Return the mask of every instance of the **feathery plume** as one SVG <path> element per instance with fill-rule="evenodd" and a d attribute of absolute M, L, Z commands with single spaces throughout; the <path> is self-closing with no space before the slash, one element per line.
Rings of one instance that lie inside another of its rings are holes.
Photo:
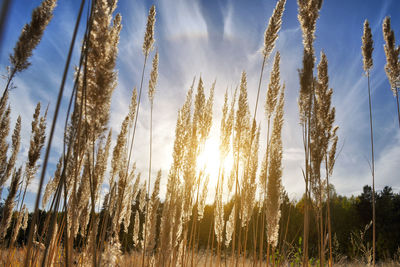
<path fill-rule="evenodd" d="M 281 133 L 283 124 L 284 102 L 284 94 L 285 86 L 283 86 L 280 93 L 279 101 L 274 119 L 273 131 L 271 140 L 270 165 L 268 176 L 266 205 L 267 239 L 269 244 L 274 248 L 276 247 L 278 240 L 280 213 L 280 206 L 282 202 L 282 184 L 281 180 L 282 176 L 282 144 Z"/>
<path fill-rule="evenodd" d="M 0 113 L 1 118 L 0 125 L 0 195 L 1 197 L 1 192 L 4 185 L 7 180 L 8 180 L 9 176 L 6 176 L 7 166 L 7 153 L 9 145 L 8 144 L 7 140 L 6 140 L 9 133 L 10 127 L 10 105 L 5 111 L 5 105 L 1 108 Z"/>
<path fill-rule="evenodd" d="M 105 173 L 107 168 L 107 164 L 109 155 L 109 152 L 111 144 L 112 131 L 110 128 L 104 147 L 100 147 L 97 154 L 95 168 L 94 166 L 94 171 L 92 184 L 95 197 L 94 198 L 94 202 L 97 202 L 99 198 L 100 190 L 102 184 L 103 184 Z"/>
<path fill-rule="evenodd" d="M 316 22 L 319 16 L 319 11 L 322 6 L 322 0 L 298 0 L 298 19 L 300 23 L 303 34 L 303 41 L 304 47 L 308 52 L 313 53 L 313 42 L 315 38 Z"/>
<path fill-rule="evenodd" d="M 33 117 L 32 126 L 32 130 L 29 150 L 28 153 L 28 160 L 25 167 L 25 181 L 26 185 L 25 188 L 27 188 L 36 173 L 38 169 L 37 162 L 40 157 L 42 148 L 43 148 L 45 140 L 46 123 L 47 109 L 44 116 L 39 118 L 40 112 L 41 107 L 39 102 L 36 107 Z"/>
<path fill-rule="evenodd" d="M 268 121 L 271 117 L 274 111 L 276 106 L 278 94 L 280 89 L 280 70 L 279 66 L 280 62 L 280 55 L 279 51 L 278 51 L 275 56 L 273 68 L 271 72 L 270 81 L 268 88 L 265 106 L 265 110 Z"/>
<path fill-rule="evenodd" d="M 136 87 L 135 87 L 132 92 L 131 101 L 129 107 L 129 114 L 128 112 L 129 120 L 129 124 L 130 128 L 132 123 L 133 123 L 135 117 L 137 106 L 137 91 Z"/>
<path fill-rule="evenodd" d="M 238 108 L 236 112 L 235 124 L 234 127 L 236 134 L 234 145 L 235 154 L 239 153 L 246 159 L 247 157 L 243 154 L 246 150 L 246 145 L 248 140 L 250 129 L 250 115 L 247 94 L 247 82 L 246 73 L 242 72 L 239 96 L 238 103 Z"/>
<path fill-rule="evenodd" d="M 17 215 L 16 221 L 12 230 L 12 235 L 10 239 L 10 244 L 14 244 L 16 239 L 19 233 L 19 231 L 21 227 L 22 220 L 24 216 L 24 213 L 22 212 L 17 212 L 16 211 Z M 10 229 L 12 227 L 11 225 Z"/>
<path fill-rule="evenodd" d="M 219 180 L 220 184 L 217 188 L 215 199 L 215 210 L 214 223 L 215 227 L 214 228 L 215 234 L 218 244 L 221 244 L 223 240 L 224 216 L 224 208 L 222 199 L 223 191 L 224 172 L 222 171 L 221 179 Z"/>
<path fill-rule="evenodd" d="M 3 177 L 1 177 L 1 181 L 0 186 L 1 186 L 0 191 L 0 196 L 2 192 L 2 185 L 7 181 L 10 176 L 12 171 L 14 168 L 15 163 L 17 159 L 17 155 L 19 151 L 20 145 L 20 140 L 21 122 L 21 118 L 19 115 L 17 119 L 12 137 L 12 148 L 11 155 L 6 165 L 3 175 Z"/>
<path fill-rule="evenodd" d="M 231 129 L 229 129 L 227 123 L 230 123 L 227 121 L 228 113 L 228 95 L 226 90 L 224 97 L 224 102 L 222 112 L 222 117 L 220 125 L 220 157 L 222 162 L 224 158 L 225 158 L 229 151 L 229 147 L 231 134 Z"/>
<path fill-rule="evenodd" d="M 373 42 L 371 30 L 368 20 L 365 20 L 364 25 L 364 30 L 362 38 L 362 48 L 363 62 L 364 70 L 367 74 L 369 72 L 373 65 L 372 54 L 374 48 L 373 47 Z"/>
<path fill-rule="evenodd" d="M 124 232 L 127 233 L 128 233 L 128 227 L 129 227 L 132 210 L 132 205 L 134 193 L 133 195 L 133 187 L 131 184 L 126 191 L 126 195 L 124 196 L 123 205 L 122 203 L 123 208 L 121 212 L 120 218 L 122 218 L 119 220 L 122 220 L 124 227 Z"/>
<path fill-rule="evenodd" d="M 143 45 L 143 52 L 146 58 L 148 56 L 149 52 L 153 49 L 154 37 L 154 27 L 156 19 L 155 17 L 156 15 L 156 10 L 154 5 L 153 4 L 149 11 L 147 22 L 145 35 Z"/>
<path fill-rule="evenodd" d="M 386 56 L 387 61 L 385 66 L 385 70 L 390 83 L 394 96 L 397 92 L 397 87 L 396 83 L 400 78 L 400 65 L 399 60 L 400 46 L 396 47 L 394 31 L 391 28 L 391 22 L 390 17 L 385 17 L 382 27 L 383 29 L 383 35 L 385 42 L 384 49 Z"/>
<path fill-rule="evenodd" d="M 145 181 L 142 185 L 141 189 L 140 190 L 139 206 L 139 209 L 142 213 L 144 210 L 144 208 L 146 204 L 146 188 L 147 182 Z"/>
<path fill-rule="evenodd" d="M 247 225 L 251 218 L 254 207 L 257 185 L 256 181 L 256 176 L 258 165 L 259 138 L 260 136 L 260 128 L 259 126 L 254 138 L 251 138 L 254 140 L 251 145 L 249 157 L 249 162 L 247 170 L 245 171 L 245 175 L 243 179 L 242 204 L 243 205 L 241 222 L 243 228 Z"/>
<path fill-rule="evenodd" d="M 0 222 L 0 241 L 3 241 L 7 232 L 7 230 L 10 224 L 12 216 L 12 212 L 15 204 L 14 199 L 16 195 L 19 184 L 19 181 L 21 177 L 21 168 L 22 170 L 21 166 L 18 170 L 14 170 L 13 176 L 11 182 L 8 195 L 3 208 L 2 218 Z"/>
<path fill-rule="evenodd" d="M 161 170 L 159 170 L 154 184 L 153 192 L 150 199 L 148 211 L 147 210 L 148 215 L 151 219 L 147 221 L 147 226 L 145 227 L 149 230 L 147 230 L 146 245 L 146 249 L 150 251 L 153 250 L 156 244 L 155 241 L 157 226 L 156 227 L 157 218 L 157 214 L 158 208 L 160 204 L 159 193 L 160 190 Z"/>
<path fill-rule="evenodd" d="M 205 204 L 208 192 L 208 186 L 210 175 L 207 175 L 205 180 L 203 184 L 203 189 L 198 202 L 198 220 L 200 220 L 203 218 L 204 214 L 204 212 Z"/>
<path fill-rule="evenodd" d="M 116 7 L 116 3 L 108 1 L 99 1 L 94 5 L 93 20 L 88 42 L 84 45 L 89 45 L 87 52 L 84 73 L 81 77 L 86 78 L 85 82 L 81 82 L 80 90 L 85 89 L 85 101 L 84 118 L 87 125 L 86 134 L 91 140 L 95 140 L 103 134 L 106 129 L 110 114 L 111 96 L 116 86 L 117 72 L 114 70 L 118 52 L 119 34 L 122 27 L 121 22 L 121 15 L 118 13 L 112 21 L 112 15 Z"/>
<path fill-rule="evenodd" d="M 173 161 L 168 176 L 167 189 L 162 214 L 160 232 L 160 241 L 159 250 L 163 252 L 158 259 L 158 264 L 162 265 L 166 264 L 170 257 L 172 250 L 175 246 L 176 235 L 182 223 L 180 214 L 181 214 L 182 207 L 180 195 L 181 193 L 181 177 L 183 172 L 183 168 L 185 153 L 190 134 L 191 109 L 195 78 L 187 93 L 185 101 L 182 107 L 178 112 L 178 116 L 175 131 L 175 137 L 173 149 Z"/>
<path fill-rule="evenodd" d="M 58 184 L 61 176 L 62 158 L 61 156 L 56 167 L 56 170 L 53 179 L 52 179 L 47 183 L 42 200 L 42 207 L 44 208 L 48 202 L 48 201 L 52 194 L 53 195 L 56 190 Z"/>
<path fill-rule="evenodd" d="M 278 38 L 278 34 L 281 27 L 282 21 L 282 16 L 285 8 L 286 0 L 279 0 L 276 4 L 275 8 L 271 17 L 270 17 L 268 25 L 264 35 L 264 45 L 263 54 L 265 58 L 268 58 L 275 46 L 276 39 Z"/>
<path fill-rule="evenodd" d="M 121 164 L 121 160 L 125 151 L 126 137 L 127 133 L 127 129 L 129 120 L 129 116 L 126 116 L 121 126 L 121 130 L 117 138 L 117 141 L 113 151 L 113 157 L 111 163 L 111 165 L 110 186 L 114 186 L 114 182 L 115 176 L 122 168 Z"/>
<path fill-rule="evenodd" d="M 210 90 L 208 99 L 207 100 L 205 104 L 203 117 L 202 124 L 202 125 L 201 137 L 203 144 L 209 135 L 212 124 L 213 108 L 214 97 L 215 87 L 216 81 L 214 81 Z"/>
<path fill-rule="evenodd" d="M 157 51 L 153 59 L 153 67 L 150 76 L 149 85 L 148 96 L 151 103 L 153 103 L 156 87 L 158 76 L 158 67 L 159 55 Z"/>
<path fill-rule="evenodd" d="M 332 144 L 328 154 L 328 171 L 330 176 L 332 175 L 333 169 L 335 163 L 336 149 L 337 149 L 338 137 L 336 133 L 338 127 L 335 127 L 331 136 L 332 140 Z"/>
<path fill-rule="evenodd" d="M 133 235 L 133 241 L 135 245 L 136 248 L 140 247 L 139 246 L 139 237 L 140 223 L 139 214 L 138 210 L 136 210 L 135 217 Z"/>
<path fill-rule="evenodd" d="M 24 213 L 23 222 L 21 228 L 24 232 L 27 228 L 28 224 L 28 220 L 29 212 L 24 203 L 23 209 Z"/>
<path fill-rule="evenodd" d="M 32 55 L 33 51 L 39 43 L 46 28 L 53 16 L 53 10 L 56 5 L 57 0 L 44 0 L 41 5 L 34 9 L 32 13 L 32 18 L 30 23 L 25 25 L 14 48 L 14 53 L 10 57 L 10 61 L 14 72 L 19 72 L 29 67 L 30 63 L 28 60 Z"/>
<path fill-rule="evenodd" d="M 298 99 L 300 123 L 302 127 L 302 131 L 305 157 L 305 171 L 304 173 L 305 189 L 304 224 L 303 225 L 303 265 L 308 264 L 309 222 L 309 211 L 310 201 L 309 197 L 310 193 L 311 178 L 310 161 L 310 143 L 311 117 L 313 105 L 314 91 L 314 85 L 315 79 L 313 74 L 315 61 L 314 49 L 313 45 L 315 38 L 316 22 L 319 16 L 319 11 L 322 6 L 322 0 L 298 0 L 298 19 L 302 30 L 303 42 L 303 67 L 299 70 L 300 90 Z"/>
<path fill-rule="evenodd" d="M 232 235 L 234 231 L 234 221 L 235 209 L 235 205 L 233 205 L 228 219 L 226 222 L 225 233 L 226 233 L 225 238 L 225 246 L 228 247 L 229 247 L 230 244 L 232 239 Z"/>

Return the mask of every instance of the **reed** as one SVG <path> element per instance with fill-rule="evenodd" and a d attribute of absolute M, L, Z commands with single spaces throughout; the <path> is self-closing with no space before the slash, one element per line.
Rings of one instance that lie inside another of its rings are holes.
<path fill-rule="evenodd" d="M 53 16 L 53 11 L 56 5 L 57 0 L 44 0 L 38 7 L 33 10 L 31 20 L 29 24 L 25 24 L 22 30 L 18 40 L 14 48 L 14 52 L 10 56 L 10 66 L 8 69 L 8 73 L 7 82 L 0 101 L 1 106 L 5 104 L 5 97 L 9 90 L 12 85 L 12 81 L 15 75 L 20 72 L 28 68 L 31 64 L 28 59 L 32 56 L 34 50 L 40 42 L 45 30 L 47 26 L 50 22 Z"/>
<path fill-rule="evenodd" d="M 372 205 L 373 213 L 372 217 L 373 237 L 373 253 L 372 258 L 373 266 L 375 266 L 375 255 L 376 253 L 375 248 L 376 234 L 375 230 L 376 226 L 375 219 L 375 173 L 374 150 L 373 132 L 372 111 L 371 97 L 370 80 L 370 71 L 373 65 L 372 53 L 374 48 L 373 47 L 373 42 L 371 30 L 369 26 L 368 20 L 365 20 L 364 25 L 364 30 L 362 38 L 362 44 L 363 64 L 364 70 L 367 77 L 368 83 L 368 88 L 369 110 L 370 133 L 371 151 L 371 163 L 372 185 Z"/>
<path fill-rule="evenodd" d="M 386 62 L 385 69 L 389 82 L 391 86 L 391 89 L 396 99 L 399 127 L 400 129 L 400 112 L 399 101 L 400 65 L 399 60 L 400 46 L 396 47 L 394 31 L 391 28 L 391 22 L 390 17 L 386 17 L 383 22 L 382 27 L 383 35 L 385 42 L 384 49 L 386 56 Z M 371 68 L 372 66 L 372 55 L 369 55 L 371 59 Z M 371 47 L 370 52 L 372 53 Z"/>

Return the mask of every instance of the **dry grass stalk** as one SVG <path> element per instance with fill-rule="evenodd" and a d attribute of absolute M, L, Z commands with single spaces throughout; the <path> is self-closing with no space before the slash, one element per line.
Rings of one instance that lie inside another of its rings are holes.
<path fill-rule="evenodd" d="M 391 86 L 393 93 L 396 98 L 399 126 L 400 128 L 400 108 L 399 100 L 400 66 L 399 58 L 400 50 L 400 46 L 396 47 L 394 31 L 391 28 L 390 17 L 385 17 L 382 27 L 383 29 L 383 35 L 385 42 L 384 49 L 386 56 L 387 64 L 386 62 L 385 70 Z"/>
<path fill-rule="evenodd" d="M 334 128 L 331 135 L 331 145 L 330 149 L 325 157 L 326 173 L 327 195 L 327 212 L 328 228 L 329 250 L 329 258 L 328 267 L 332 267 L 333 263 L 332 238 L 331 224 L 330 203 L 330 188 L 329 177 L 332 176 L 334 164 L 335 164 L 336 156 L 336 152 L 338 140 L 338 136 L 336 134 L 338 127 L 334 127 Z"/>
<path fill-rule="evenodd" d="M 281 27 L 282 21 L 282 16 L 285 8 L 286 0 L 279 0 L 276 4 L 274 11 L 269 20 L 269 22 L 264 34 L 264 46 L 262 52 L 263 58 L 258 86 L 257 95 L 254 114 L 253 121 L 255 121 L 258 105 L 259 96 L 260 92 L 261 85 L 265 64 L 273 50 Z"/>
<path fill-rule="evenodd" d="M 41 106 L 39 102 L 35 109 L 34 115 L 33 116 L 33 120 L 31 124 L 31 134 L 30 145 L 28 153 L 28 161 L 26 162 L 25 169 L 24 177 L 25 185 L 19 211 L 22 212 L 22 206 L 24 202 L 27 189 L 37 172 L 39 167 L 37 163 L 40 158 L 42 149 L 43 148 L 46 136 L 46 126 L 47 108 L 44 115 L 40 118 L 40 112 Z"/>
<path fill-rule="evenodd" d="M 238 228 L 239 231 L 238 236 L 239 236 L 238 243 L 237 255 L 236 259 L 238 261 L 241 250 L 241 228 L 238 223 L 239 219 L 242 217 L 242 213 L 243 209 L 241 208 L 242 204 L 240 194 L 241 196 L 241 190 L 239 178 L 239 164 L 243 165 L 246 164 L 250 151 L 251 132 L 250 125 L 250 115 L 248 102 L 247 95 L 247 80 L 246 73 L 242 72 L 240 87 L 240 91 L 238 101 L 238 107 L 236 112 L 234 130 L 233 153 L 235 161 L 235 192 L 234 196 L 235 200 L 235 210 L 232 243 L 232 255 L 236 254 L 235 253 L 236 237 L 236 229 Z"/>
<path fill-rule="evenodd" d="M 146 228 L 148 229 L 146 239 L 146 247 L 148 251 L 153 251 L 155 247 L 156 243 L 156 222 L 157 214 L 160 203 L 159 194 L 160 189 L 161 173 L 162 175 L 161 170 L 159 170 L 155 181 L 153 191 L 150 199 L 147 213 L 149 218 L 152 220 L 148 220 Z"/>
<path fill-rule="evenodd" d="M 317 218 L 319 225 L 319 240 L 320 262 L 324 265 L 325 257 L 325 244 L 323 214 L 322 210 L 326 194 L 325 195 L 326 182 L 321 177 L 321 166 L 328 153 L 329 142 L 331 141 L 331 133 L 335 117 L 335 108 L 331 106 L 331 98 L 333 93 L 333 89 L 329 89 L 328 62 L 325 54 L 321 53 L 320 63 L 318 65 L 318 80 L 316 81 L 315 92 L 313 103 L 313 109 L 311 121 L 311 147 L 310 151 L 311 159 L 311 188 L 314 198 Z"/>
<path fill-rule="evenodd" d="M 44 31 L 51 20 L 53 16 L 53 10 L 56 5 L 57 0 L 44 0 L 38 7 L 33 10 L 32 15 L 31 21 L 29 24 L 25 24 L 20 35 L 18 40 L 14 48 L 14 53 L 10 56 L 10 60 L 11 66 L 9 75 L 7 79 L 7 83 L 2 96 L 0 103 L 2 107 L 5 103 L 5 97 L 10 87 L 12 80 L 16 73 L 20 72 L 28 68 L 31 64 L 28 60 L 32 55 L 33 51 L 39 43 L 43 35 Z"/>
<path fill-rule="evenodd" d="M 188 141 L 190 127 L 192 99 L 194 84 L 194 80 L 186 96 L 186 99 L 182 107 L 178 112 L 178 116 L 175 131 L 175 137 L 173 149 L 173 161 L 168 175 L 167 188 L 161 221 L 160 243 L 158 252 L 157 265 L 168 265 L 172 259 L 176 246 L 176 233 L 179 233 L 182 226 L 181 223 L 182 204 L 180 195 L 181 187 L 181 178 L 183 174 L 183 166 L 186 146 Z"/>
<path fill-rule="evenodd" d="M 249 158 L 248 166 L 247 170 L 244 171 L 244 175 L 242 185 L 242 210 L 241 227 L 245 228 L 244 246 L 243 259 L 243 264 L 247 254 L 247 243 L 249 228 L 249 222 L 252 217 L 254 208 L 256 204 L 256 198 L 257 184 L 256 179 L 258 167 L 258 155 L 259 147 L 260 131 L 260 127 L 258 127 L 255 133 L 251 132 L 255 137 L 250 138 L 254 140 L 251 144 L 248 160 Z"/>
<path fill-rule="evenodd" d="M 16 195 L 19 185 L 19 181 L 21 177 L 21 171 L 21 167 L 17 170 L 14 169 L 14 171 L 11 182 L 8 195 L 5 202 L 3 210 L 2 218 L 0 222 L 0 241 L 2 244 L 7 233 L 7 230 L 10 224 L 12 216 L 12 212 L 14 208 L 15 203 L 14 199 Z"/>
<path fill-rule="evenodd" d="M 279 230 L 280 210 L 280 206 L 282 202 L 282 141 L 281 134 L 283 125 L 284 103 L 284 94 L 285 86 L 283 85 L 280 90 L 279 100 L 274 118 L 270 147 L 270 165 L 268 169 L 267 194 L 266 201 L 266 214 L 267 236 L 268 245 L 267 246 L 267 265 L 269 261 L 269 247 L 271 246 L 273 252 L 277 245 Z"/>
<path fill-rule="evenodd" d="M 399 79 L 400 71 L 399 55 L 400 51 L 400 46 L 396 47 L 394 31 L 392 30 L 390 17 L 386 17 L 383 22 L 382 27 L 383 35 L 385 42 L 384 49 L 386 56 L 387 61 L 386 63 L 385 70 L 390 83 L 394 94 L 397 87 L 396 83 Z M 364 31 L 370 27 L 367 20 L 365 22 L 368 26 L 364 25 Z M 369 35 L 365 36 L 372 40 L 372 36 L 369 28 Z M 364 38 L 365 34 L 364 32 L 363 41 L 363 55 L 365 59 L 364 46 Z M 372 43 L 370 43 L 371 49 L 370 47 L 371 53 L 369 56 L 371 59 L 372 55 Z M 367 70 L 364 63 L 364 70 L 367 71 Z"/>
<path fill-rule="evenodd" d="M 280 82 L 280 54 L 278 51 L 275 56 L 273 68 L 271 72 L 270 81 L 268 88 L 265 104 L 265 111 L 267 122 L 267 137 L 266 152 L 263 161 L 259 178 L 259 182 L 261 187 L 261 192 L 263 203 L 264 209 L 265 205 L 267 190 L 267 182 L 269 163 L 269 152 L 271 138 L 270 135 L 270 130 L 271 118 L 274 113 L 276 109 L 276 105 L 278 100 L 278 95 L 281 87 Z M 260 234 L 260 246 L 259 259 L 263 259 L 262 258 L 264 243 L 264 234 Z M 265 214 L 262 216 L 261 229 L 265 229 Z"/>
<path fill-rule="evenodd" d="M 0 165 L 0 195 L 1 197 L 2 190 L 5 183 L 8 180 L 9 176 L 7 172 L 7 153 L 9 146 L 7 139 L 9 133 L 10 127 L 10 116 L 11 110 L 9 105 L 7 109 L 5 109 L 5 104 L 0 110 Z"/>
<path fill-rule="evenodd" d="M 258 86 L 257 95 L 254 114 L 253 119 L 253 127 L 252 131 L 256 132 L 255 131 L 256 122 L 255 121 L 257 112 L 259 96 L 260 92 L 263 74 L 266 61 L 268 59 L 274 48 L 282 22 L 282 16 L 285 8 L 286 0 L 281 0 L 276 3 L 276 5 L 272 15 L 269 20 L 267 28 L 264 34 L 264 38 L 263 59 Z M 261 235 L 260 244 L 260 248 L 263 241 L 263 235 Z M 262 249 L 260 249 L 259 257 L 262 258 Z M 250 141 L 250 147 L 251 147 L 253 140 L 252 138 Z M 250 159 L 247 159 L 248 163 L 246 164 L 250 164 Z"/>
<path fill-rule="evenodd" d="M 50 179 L 46 185 L 44 193 L 42 200 L 42 207 L 44 208 L 47 204 L 50 198 L 55 192 L 61 176 L 62 160 L 62 158 L 60 158 L 56 167 L 56 170 L 52 179 Z"/>
<path fill-rule="evenodd" d="M 220 261 L 221 245 L 223 245 L 224 215 L 223 203 L 222 196 L 224 183 L 225 171 L 225 160 L 227 156 L 230 151 L 230 147 L 233 129 L 234 121 L 236 96 L 237 90 L 235 90 L 229 109 L 228 100 L 228 94 L 226 89 L 224 98 L 224 102 L 222 112 L 222 117 L 220 125 L 220 143 L 219 147 L 220 155 L 220 164 L 218 172 L 218 177 L 215 197 L 214 202 L 214 208 L 213 212 L 214 216 L 214 220 L 210 227 L 209 240 L 211 236 L 211 251 L 215 250 L 214 249 L 214 238 L 212 233 L 214 229 L 217 240 L 217 246 L 218 262 Z M 231 191 L 233 184 L 233 179 L 229 179 L 228 191 Z M 209 241 L 208 239 L 207 244 L 207 249 L 208 247 Z M 212 261 L 212 256 L 210 260 Z"/>
<path fill-rule="evenodd" d="M 373 41 L 370 27 L 367 19 L 364 24 L 364 32 L 362 38 L 362 50 L 364 66 L 364 69 L 366 73 L 368 81 L 369 110 L 370 126 L 371 155 L 371 162 L 372 184 L 372 204 L 373 214 L 372 218 L 373 234 L 373 252 L 372 258 L 373 266 L 375 266 L 375 242 L 376 238 L 375 227 L 376 226 L 375 221 L 375 173 L 374 150 L 373 133 L 372 110 L 371 98 L 370 79 L 370 70 L 373 65 L 372 55 L 373 47 Z"/>
<path fill-rule="evenodd" d="M 153 107 L 157 81 L 158 75 L 158 52 L 154 55 L 153 62 L 153 67 L 150 76 L 148 94 L 149 99 L 151 107 L 150 114 L 150 130 L 149 137 L 150 135 L 149 154 L 149 167 L 148 184 L 147 195 L 151 194 L 150 193 L 151 173 L 152 161 L 152 135 L 153 113 Z M 144 266 L 145 255 L 146 249 L 147 239 L 148 233 L 147 235 L 148 227 L 147 229 L 148 221 L 148 211 L 145 212 L 144 235 L 144 245 L 142 253 L 142 266 Z M 148 209 L 149 205 L 149 200 L 147 197 L 146 202 L 146 209 Z"/>
<path fill-rule="evenodd" d="M 153 4 L 149 11 L 145 34 L 144 38 L 143 47 L 143 52 L 146 58 L 148 56 L 149 52 L 153 49 L 154 39 L 154 27 L 156 19 L 155 18 L 156 14 L 156 10 L 154 5 Z"/>
<path fill-rule="evenodd" d="M 308 247 L 309 225 L 310 188 L 311 177 L 310 176 L 311 171 L 310 168 L 310 128 L 314 89 L 314 81 L 313 72 L 315 59 L 313 43 L 315 38 L 316 22 L 319 16 L 319 11 L 322 6 L 322 0 L 298 0 L 298 20 L 299 20 L 303 35 L 303 44 L 304 48 L 303 57 L 303 68 L 299 71 L 300 85 L 299 99 L 298 102 L 299 106 L 300 122 L 302 126 L 303 133 L 303 140 L 305 156 L 305 170 L 304 175 L 305 185 L 305 203 L 304 218 L 303 241 L 303 266 L 308 265 Z"/>
<path fill-rule="evenodd" d="M 201 202 L 200 189 L 204 174 L 200 169 L 200 174 L 196 174 L 197 158 L 203 149 L 206 140 L 209 134 L 212 122 L 212 112 L 214 93 L 215 81 L 213 84 L 208 98 L 205 97 L 203 82 L 200 77 L 195 98 L 194 107 L 193 118 L 189 128 L 190 134 L 188 142 L 189 142 L 189 146 L 187 149 L 184 168 L 184 189 L 182 198 L 183 200 L 183 221 L 184 225 L 183 234 L 183 247 L 189 240 L 189 249 L 192 248 L 191 260 L 192 264 L 194 255 L 197 226 L 197 222 L 201 213 Z M 198 209 L 193 214 L 193 222 L 191 228 L 189 239 L 187 239 L 189 219 L 194 208 Z M 182 260 L 185 257 L 185 246 L 182 250 Z M 202 166 L 198 166 L 198 168 L 202 168 Z"/>
<path fill-rule="evenodd" d="M 129 132 L 130 146 L 128 155 L 127 159 L 126 172 L 126 177 L 129 171 L 135 135 L 141 100 L 142 89 L 143 87 L 144 74 L 148 56 L 150 52 L 153 48 L 154 41 L 154 31 L 156 11 L 154 4 L 150 9 L 148 15 L 145 35 L 142 49 L 144 54 L 144 60 L 139 91 L 138 99 L 136 103 L 136 87 L 133 92 L 131 104 L 129 110 L 129 115 L 133 124 L 133 120 L 134 120 L 132 137 L 130 135 L 131 123 L 129 123 Z M 158 67 L 158 52 L 154 59 L 153 63 L 153 67 Z M 153 80 L 155 86 L 157 76 L 154 72 L 150 80 Z M 136 112 L 132 111 L 136 108 Z M 151 93 L 154 95 L 154 92 Z"/>
<path fill-rule="evenodd" d="M 56 122 L 57 122 L 58 113 L 60 109 L 61 101 L 63 94 L 66 79 L 68 72 L 69 66 L 71 61 L 72 53 L 76 38 L 79 26 L 83 11 L 84 5 L 84 0 L 82 0 L 78 13 L 78 16 L 76 20 L 72 37 L 65 65 L 60 87 L 59 90 L 55 108 L 53 119 L 49 135 L 48 145 L 47 146 L 43 163 L 42 167 L 43 166 L 39 182 L 38 190 L 36 198 L 34 212 L 32 221 L 35 223 L 38 216 L 39 203 L 44 181 L 44 177 L 45 175 L 51 147 L 52 141 L 54 135 Z M 35 226 L 30 228 L 28 238 L 27 251 L 25 256 L 24 263 L 25 267 L 29 265 L 31 260 L 31 252 L 33 240 Z M 66 259 L 68 259 L 68 244 L 66 247 Z M 63 200 L 66 202 L 66 199 Z M 67 234 L 66 237 L 67 240 Z"/>
<path fill-rule="evenodd" d="M 2 176 L 1 178 L 0 176 L 0 195 L 1 195 L 4 183 L 7 181 L 11 174 L 12 170 L 13 170 L 17 159 L 17 155 L 19 151 L 20 147 L 20 140 L 21 122 L 21 118 L 19 115 L 17 119 L 12 137 L 11 152 L 11 154 L 7 162 L 7 160 L 6 155 L 2 156 L 3 158 L 1 163 L 5 164 L 1 166 Z M 9 118 L 10 108 L 8 108 L 3 118 L 4 120 L 4 125 L 9 125 Z M 5 149 L 6 147 L 5 152 L 7 152 L 8 146 L 8 144 L 7 144 L 2 143 Z M 6 129 L 5 129 L 4 133 L 8 130 Z M 7 136 L 3 137 L 6 138 Z"/>
<path fill-rule="evenodd" d="M 280 30 L 282 22 L 282 16 L 285 8 L 286 0 L 279 0 L 276 4 L 274 11 L 269 20 L 269 22 L 266 30 L 264 34 L 264 44 L 263 53 L 264 57 L 269 58 L 269 56 L 273 50 L 275 46 L 276 41 L 278 37 L 278 34 Z"/>

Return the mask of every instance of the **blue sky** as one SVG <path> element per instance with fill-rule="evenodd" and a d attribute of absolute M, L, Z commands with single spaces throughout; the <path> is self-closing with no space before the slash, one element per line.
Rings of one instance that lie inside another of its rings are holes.
<path fill-rule="evenodd" d="M 115 138 L 119 130 L 121 122 L 127 111 L 132 88 L 139 85 L 143 56 L 141 50 L 148 9 L 152 4 L 156 4 L 157 16 L 155 30 L 156 46 L 160 54 L 159 79 L 155 100 L 154 121 L 154 172 L 160 168 L 164 171 L 162 186 L 164 186 L 171 159 L 177 110 L 182 104 L 193 77 L 202 75 L 207 91 L 216 78 L 213 136 L 217 134 L 225 89 L 230 90 L 238 85 L 243 69 L 248 73 L 249 105 L 254 108 L 259 72 L 262 60 L 260 50 L 263 45 L 264 31 L 276 2 L 275 0 L 226 0 L 124 1 L 120 0 L 117 10 L 122 16 L 122 28 L 117 65 L 118 75 L 118 85 L 113 94 L 110 124 Z M 364 184 L 371 184 L 369 165 L 370 156 L 367 81 L 362 69 L 361 40 L 364 19 L 368 19 L 371 25 L 375 49 L 373 55 L 374 65 L 371 75 L 376 157 L 376 186 L 378 190 L 389 184 L 397 193 L 400 189 L 400 131 L 396 120 L 395 101 L 384 71 L 385 59 L 381 26 L 385 16 L 391 16 L 393 28 L 396 36 L 400 39 L 400 18 L 394 15 L 400 10 L 400 1 L 362 0 L 325 0 L 317 24 L 315 47 L 318 60 L 321 50 L 326 53 L 328 60 L 330 84 L 334 91 L 333 104 L 336 108 L 336 123 L 339 127 L 339 145 L 341 149 L 331 181 L 335 186 L 338 193 L 348 195 L 360 193 Z M 19 158 L 20 165 L 25 161 L 29 146 L 30 124 L 35 105 L 39 100 L 44 105 L 49 104 L 49 118 L 51 118 L 80 1 L 59 1 L 54 16 L 32 58 L 32 66 L 17 76 L 14 82 L 15 88 L 10 94 L 13 125 L 19 113 L 22 117 L 23 129 L 22 133 L 23 143 Z M 287 0 L 282 26 L 274 53 L 279 50 L 281 54 L 281 78 L 286 84 L 285 123 L 283 130 L 284 157 L 283 184 L 291 197 L 299 198 L 304 190 L 304 184 L 301 172 L 304 163 L 297 102 L 299 87 L 298 73 L 302 60 L 302 45 L 301 32 L 297 18 L 297 4 L 295 0 Z M 4 74 L 8 58 L 24 24 L 29 22 L 32 9 L 39 5 L 40 1 L 14 0 L 5 33 L 0 60 L 0 68 Z M 149 102 L 144 96 L 140 112 L 134 155 L 139 169 L 144 171 L 148 165 Z M 66 108 L 73 80 L 71 67 L 51 155 L 51 160 L 46 179 L 52 175 L 62 146 L 62 131 Z M 269 59 L 264 75 L 257 119 L 263 127 L 262 132 L 265 136 L 265 121 L 263 115 L 263 103 L 268 82 L 271 63 Z M 79 52 L 82 36 L 81 30 L 75 49 L 73 65 L 78 64 Z M 37 180 L 32 185 L 28 194 L 28 202 L 32 202 L 37 186 Z M 261 151 L 264 151 L 265 142 L 261 142 Z M 0 86 L 4 87 L 5 81 L 1 80 Z"/>

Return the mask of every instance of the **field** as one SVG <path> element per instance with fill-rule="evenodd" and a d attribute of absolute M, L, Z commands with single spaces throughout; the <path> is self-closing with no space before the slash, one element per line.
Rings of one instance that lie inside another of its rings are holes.
<path fill-rule="evenodd" d="M 400 160 L 400 114 L 399 103 L 400 73 L 399 48 L 394 35 L 400 28 L 396 17 L 390 18 L 388 4 L 354 2 L 342 9 L 352 11 L 360 7 L 363 25 L 350 20 L 344 25 L 357 33 L 356 63 L 343 60 L 352 53 L 352 35 L 347 44 L 321 38 L 328 37 L 317 29 L 330 29 L 334 39 L 343 24 L 328 25 L 321 17 L 331 17 L 344 1 L 326 3 L 321 0 L 272 0 L 260 3 L 233 1 L 167 3 L 159 1 L 127 3 L 114 0 L 85 0 L 70 4 L 49 0 L 27 2 L 4 0 L 1 7 L 0 33 L 1 65 L 4 69 L 0 109 L 0 266 L 400 266 L 400 201 L 398 164 Z M 263 36 L 256 27 L 235 24 L 235 15 L 254 23 L 261 15 L 264 19 Z M 34 7 L 30 19 L 25 17 L 25 5 Z M 176 26 L 185 34 L 167 34 Z M 18 26 L 22 17 L 27 21 L 21 30 Z M 15 34 L 18 27 L 18 39 L 10 41 Z M 379 16 L 372 11 L 381 6 Z M 370 24 L 368 14 L 375 14 Z"/>

